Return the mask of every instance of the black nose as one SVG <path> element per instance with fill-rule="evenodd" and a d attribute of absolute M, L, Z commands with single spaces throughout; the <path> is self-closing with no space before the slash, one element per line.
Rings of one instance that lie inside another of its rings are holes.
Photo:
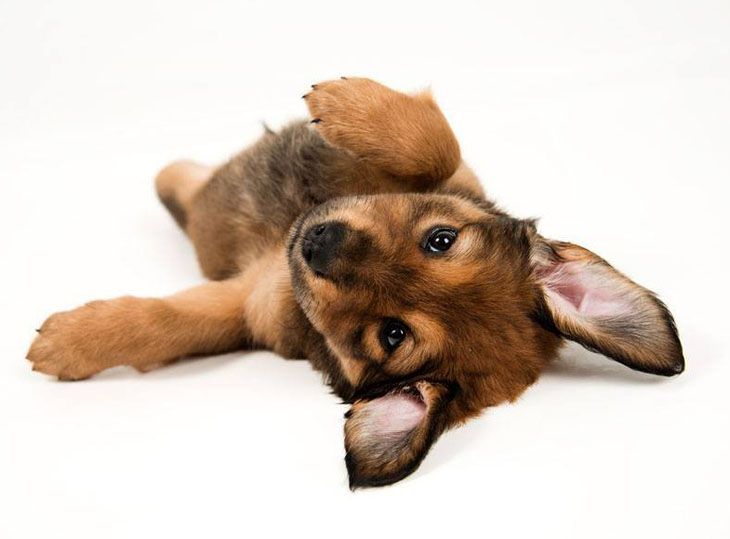
<path fill-rule="evenodd" d="M 317 274 L 326 277 L 333 261 L 337 258 L 339 248 L 346 234 L 346 225 L 338 222 L 329 222 L 315 225 L 308 229 L 304 235 L 302 241 L 302 255 L 312 270 Z"/>

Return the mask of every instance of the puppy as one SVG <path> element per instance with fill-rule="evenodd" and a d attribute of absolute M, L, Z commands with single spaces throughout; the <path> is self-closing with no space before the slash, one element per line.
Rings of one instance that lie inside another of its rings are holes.
<path fill-rule="evenodd" d="M 656 296 L 583 247 L 541 237 L 533 221 L 512 218 L 487 199 L 474 174 L 461 160 L 459 144 L 430 94 L 405 95 L 365 78 L 345 78 L 316 84 L 304 98 L 312 118 L 263 135 L 259 141 L 216 170 L 190 162 L 175 162 L 161 171 L 155 180 L 158 196 L 193 243 L 202 271 L 212 282 L 160 299 L 128 297 L 92 302 L 74 310 L 55 314 L 45 321 L 27 355 L 35 370 L 66 380 L 81 380 L 110 367 L 128 365 L 144 372 L 184 357 L 263 347 L 289 358 L 306 357 L 350 408 L 345 423 L 346 462 L 351 487 L 387 485 L 413 473 L 439 435 L 490 406 L 516 399 L 557 355 L 562 341 L 570 339 L 636 370 L 669 377 L 684 370 L 682 349 L 670 311 Z"/>

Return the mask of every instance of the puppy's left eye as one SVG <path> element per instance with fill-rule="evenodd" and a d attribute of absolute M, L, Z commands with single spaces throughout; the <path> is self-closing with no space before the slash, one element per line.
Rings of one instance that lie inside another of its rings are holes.
<path fill-rule="evenodd" d="M 391 353 L 405 340 L 408 330 L 407 326 L 400 321 L 391 319 L 386 321 L 381 328 L 379 339 L 382 346 L 386 352 Z"/>
<path fill-rule="evenodd" d="M 456 240 L 457 234 L 455 230 L 446 228 L 438 228 L 431 232 L 425 244 L 425 249 L 430 252 L 439 253 L 444 252 L 450 249 Z"/>

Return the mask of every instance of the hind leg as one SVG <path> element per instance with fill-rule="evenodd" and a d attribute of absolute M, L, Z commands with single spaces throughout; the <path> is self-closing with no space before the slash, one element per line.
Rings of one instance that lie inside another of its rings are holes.
<path fill-rule="evenodd" d="M 168 210 L 179 226 L 186 232 L 190 215 L 193 209 L 193 200 L 202 187 L 209 181 L 213 174 L 215 169 L 192 161 L 176 161 L 167 166 L 159 172 L 155 180 L 155 185 L 158 196 L 163 204 Z"/>
<path fill-rule="evenodd" d="M 235 252 L 235 234 L 230 230 L 231 220 L 225 211 L 224 204 L 214 178 L 215 168 L 187 160 L 173 162 L 160 171 L 155 180 L 157 194 L 163 204 L 183 231 L 187 234 L 194 246 L 200 267 L 206 277 L 213 280 L 223 280 L 237 273 L 236 259 L 231 255 Z"/>

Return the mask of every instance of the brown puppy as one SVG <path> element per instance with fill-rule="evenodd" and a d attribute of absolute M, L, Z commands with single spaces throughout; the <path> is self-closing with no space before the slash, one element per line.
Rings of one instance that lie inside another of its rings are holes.
<path fill-rule="evenodd" d="M 313 119 L 267 133 L 256 143 L 216 170 L 185 161 L 168 166 L 156 177 L 159 196 L 194 244 L 202 270 L 213 282 L 161 299 L 122 298 L 91 303 L 74 310 L 53 315 L 43 325 L 28 354 L 34 369 L 67 380 L 81 380 L 111 366 L 126 365 L 145 371 L 186 356 L 213 354 L 241 348 L 267 348 L 287 357 L 306 357 L 350 407 L 345 428 L 346 461 L 352 487 L 390 484 L 414 471 L 438 435 L 490 406 L 517 398 L 555 356 L 563 339 L 573 340 L 637 370 L 666 376 L 683 372 L 684 359 L 671 314 L 655 295 L 625 277 L 598 256 L 576 245 L 546 239 L 537 234 L 534 222 L 511 218 L 486 199 L 473 173 L 462 163 L 458 143 L 430 94 L 403 95 L 368 79 L 352 78 L 316 84 L 305 98 Z"/>

